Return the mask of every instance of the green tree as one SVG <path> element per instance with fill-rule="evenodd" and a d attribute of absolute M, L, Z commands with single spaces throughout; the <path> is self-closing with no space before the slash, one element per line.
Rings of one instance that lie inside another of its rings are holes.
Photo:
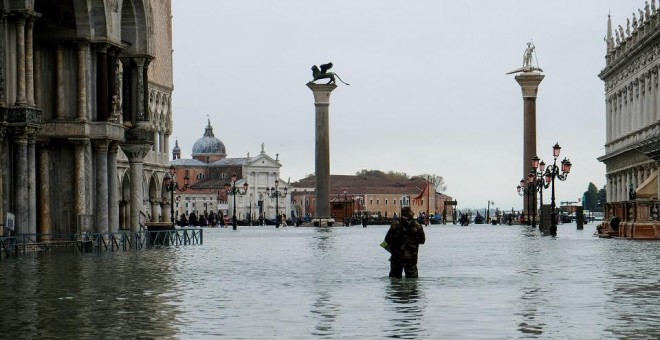
<path fill-rule="evenodd" d="M 405 173 L 401 172 L 389 171 L 386 173 L 380 170 L 371 170 L 363 169 L 363 170 L 356 172 L 356 176 L 370 177 L 381 178 L 392 180 L 408 180 L 409 176 Z"/>
<path fill-rule="evenodd" d="M 599 209 L 599 211 L 603 212 L 604 211 L 604 207 L 607 202 L 606 191 L 606 186 L 603 186 L 603 188 L 599 190 L 598 195 L 598 202 L 597 202 Z"/>
<path fill-rule="evenodd" d="M 583 198 L 583 207 L 588 210 L 594 211 L 596 208 L 598 204 L 598 190 L 596 186 L 591 182 L 590 181 L 587 191 L 584 193 Z"/>
<path fill-rule="evenodd" d="M 426 179 L 432 183 L 434 185 L 436 192 L 445 192 L 447 189 L 447 185 L 446 185 L 442 176 L 433 174 L 421 174 L 423 175 L 419 175 L 419 177 Z"/>

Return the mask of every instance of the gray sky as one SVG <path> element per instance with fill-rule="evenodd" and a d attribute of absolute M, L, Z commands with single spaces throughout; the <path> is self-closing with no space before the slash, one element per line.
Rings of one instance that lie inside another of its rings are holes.
<path fill-rule="evenodd" d="M 537 102 L 537 155 L 548 163 L 552 162 L 552 147 L 557 141 L 562 147 L 560 160 L 567 156 L 574 165 L 567 181 L 556 184 L 556 201 L 577 201 L 591 181 L 600 189 L 605 183 L 605 166 L 595 159 L 604 154 L 605 130 L 604 85 L 597 75 L 604 66 L 607 15 L 610 11 L 614 28 L 644 5 L 642 0 L 470 1 L 419 0 L 415 1 L 363 0 L 323 1 L 299 0 L 173 1 L 174 57 L 174 138 L 178 139 L 183 158 L 189 158 L 193 143 L 204 134 L 208 114 L 216 136 L 226 145 L 228 158 L 258 154 L 262 141 L 269 156 L 280 155 L 282 179 L 294 182 L 314 172 L 314 108 L 312 92 L 304 85 L 311 79 L 311 66 L 333 61 L 334 71 L 352 86 L 339 85 L 331 97 L 330 113 L 331 173 L 351 175 L 363 169 L 404 172 L 411 176 L 430 172 L 444 177 L 448 194 L 459 200 L 459 208 L 482 208 L 492 199 L 500 209 L 522 208 L 522 201 L 515 189 L 522 176 L 523 106 L 520 87 L 508 72 L 522 66 L 522 57 L 528 40 L 536 44 L 537 60 L 546 77 L 540 86 Z"/>

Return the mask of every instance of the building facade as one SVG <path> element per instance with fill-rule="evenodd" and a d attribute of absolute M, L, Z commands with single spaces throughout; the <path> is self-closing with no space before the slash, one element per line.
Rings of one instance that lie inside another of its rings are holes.
<path fill-rule="evenodd" d="M 330 175 L 330 201 L 335 218 L 341 220 L 347 215 L 361 216 L 365 214 L 373 218 L 377 216 L 387 218 L 398 216 L 402 207 L 409 205 L 416 214 L 443 214 L 444 201 L 451 201 L 451 197 L 437 193 L 433 184 L 419 177 L 414 177 L 408 180 L 391 180 L 383 178 L 345 175 Z M 310 176 L 291 184 L 292 196 L 292 208 L 291 215 L 298 217 L 316 217 L 315 176 Z M 453 215 L 453 207 L 449 206 L 448 216 Z M 338 209 L 336 206 L 346 206 Z"/>
<path fill-rule="evenodd" d="M 172 58 L 171 0 L 109 0 L 105 1 L 51 0 L 20 1 L 0 0 L 0 175 L 1 215 L 4 220 L 15 217 L 12 235 L 42 234 L 41 240 L 47 240 L 55 235 L 85 231 L 110 232 L 122 229 L 136 231 L 149 215 L 153 219 L 161 218 L 164 201 L 162 182 L 168 163 L 168 140 L 172 130 L 171 96 L 173 87 Z"/>
<path fill-rule="evenodd" d="M 605 154 L 598 158 L 606 167 L 606 183 L 607 208 L 606 213 L 609 219 L 616 216 L 622 219 L 626 236 L 638 238 L 655 238 L 660 237 L 656 224 L 658 218 L 656 201 L 660 192 L 660 181 L 658 181 L 658 162 L 660 160 L 660 89 L 658 85 L 660 64 L 660 17 L 654 0 L 639 11 L 639 18 L 634 16 L 625 23 L 614 28 L 609 17 L 607 22 L 606 53 L 606 64 L 599 76 L 605 83 L 606 121 L 606 131 Z"/>
<path fill-rule="evenodd" d="M 226 158 L 227 153 L 224 143 L 214 135 L 213 129 L 209 120 L 203 136 L 194 143 L 190 159 L 182 159 L 178 142 L 173 150 L 173 159 L 170 163 L 175 170 L 176 179 L 179 189 L 175 194 L 175 214 L 178 219 L 184 213 L 187 217 L 192 211 L 198 216 L 202 214 L 209 214 L 212 210 L 215 214 L 232 217 L 235 205 L 237 219 L 243 221 L 256 221 L 260 217 L 271 219 L 275 217 L 277 208 L 281 214 L 286 214 L 290 209 L 290 197 L 288 185 L 280 177 L 280 170 L 281 166 L 278 153 L 274 159 L 265 153 L 265 145 L 261 144 L 261 151 L 255 156 L 251 157 L 249 152 L 246 157 L 232 158 Z M 228 184 L 238 187 L 239 195 L 228 195 L 226 188 Z M 278 185 L 277 190 L 280 194 L 277 198 L 272 195 L 273 190 L 267 190 L 275 187 L 276 180 Z M 249 188 L 244 193 L 243 188 L 247 182 Z M 232 175 L 236 176 L 235 184 L 231 182 Z"/>

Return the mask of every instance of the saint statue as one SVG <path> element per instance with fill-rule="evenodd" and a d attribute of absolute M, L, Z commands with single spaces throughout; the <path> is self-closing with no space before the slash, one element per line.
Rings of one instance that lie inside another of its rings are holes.
<path fill-rule="evenodd" d="M 521 72 L 531 72 L 538 71 L 543 72 L 542 69 L 533 65 L 534 55 L 535 51 L 535 47 L 532 42 L 528 42 L 525 50 L 523 54 L 523 64 L 521 68 L 511 71 L 506 74 L 511 74 Z"/>

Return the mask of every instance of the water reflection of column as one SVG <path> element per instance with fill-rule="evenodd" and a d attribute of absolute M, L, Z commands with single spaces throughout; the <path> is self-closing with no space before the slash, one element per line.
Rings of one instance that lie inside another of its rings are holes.
<path fill-rule="evenodd" d="M 39 203 L 40 221 L 40 227 L 38 231 L 42 235 L 40 241 L 48 241 L 51 239 L 52 229 L 52 219 L 50 207 L 50 184 L 49 167 L 50 161 L 48 143 L 44 142 L 39 144 L 39 153 L 40 165 L 39 169 L 40 185 L 40 199 Z"/>

